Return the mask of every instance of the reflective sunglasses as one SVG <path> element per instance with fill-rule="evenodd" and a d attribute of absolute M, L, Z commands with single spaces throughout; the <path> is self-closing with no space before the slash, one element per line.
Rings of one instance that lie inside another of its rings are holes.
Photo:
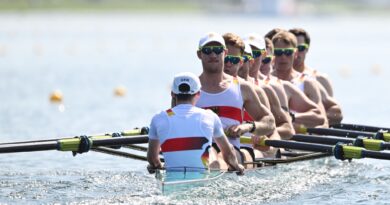
<path fill-rule="evenodd" d="M 274 51 L 274 55 L 277 56 L 282 56 L 283 54 L 287 56 L 291 56 L 294 53 L 295 49 L 296 48 L 275 48 Z"/>
<path fill-rule="evenodd" d="M 302 52 L 309 48 L 309 45 L 304 43 L 305 44 L 301 44 L 297 46 L 298 51 L 301 52 Z"/>
<path fill-rule="evenodd" d="M 224 60 L 225 63 L 228 63 L 229 62 L 235 65 L 238 64 L 241 60 L 241 56 L 239 56 L 227 55 Z"/>
<path fill-rule="evenodd" d="M 270 55 L 268 56 L 267 56 L 262 59 L 262 63 L 265 64 L 267 64 L 271 62 L 272 58 L 272 56 Z"/>
<path fill-rule="evenodd" d="M 257 58 L 264 54 L 265 54 L 266 50 L 264 49 L 252 49 L 252 52 L 253 58 Z"/>
<path fill-rule="evenodd" d="M 213 52 L 218 55 L 222 53 L 224 50 L 225 49 L 224 46 L 205 46 L 200 48 L 201 52 L 207 55 L 209 55 Z"/>
<path fill-rule="evenodd" d="M 253 59 L 252 56 L 248 55 L 243 55 L 242 57 L 244 61 L 244 63 L 245 63 Z"/>

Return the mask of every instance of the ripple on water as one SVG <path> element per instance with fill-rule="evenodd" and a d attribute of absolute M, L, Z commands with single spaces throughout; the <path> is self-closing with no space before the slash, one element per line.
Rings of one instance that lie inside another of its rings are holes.
<path fill-rule="evenodd" d="M 263 168 L 255 171 L 248 171 L 244 177 L 228 174 L 207 185 L 172 194 L 166 196 L 162 195 L 158 185 L 153 176 L 142 172 L 115 171 L 51 170 L 29 172 L 25 171 L 13 172 L 2 171 L 0 175 L 0 203 L 11 203 L 16 200 L 20 203 L 62 203 L 77 204 L 81 203 L 90 204 L 122 203 L 141 204 L 255 204 L 260 203 L 283 204 L 294 204 L 298 203 L 311 204 L 320 202 L 329 203 L 359 203 L 363 204 L 386 201 L 389 188 L 390 177 L 385 173 L 389 171 L 387 167 L 379 166 L 353 161 L 352 163 L 337 161 L 331 158 L 309 161 Z"/>

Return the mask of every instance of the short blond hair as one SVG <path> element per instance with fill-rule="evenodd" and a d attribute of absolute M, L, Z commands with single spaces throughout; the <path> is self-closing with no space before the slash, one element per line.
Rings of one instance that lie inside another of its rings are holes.
<path fill-rule="evenodd" d="M 223 36 L 223 37 L 225 41 L 226 45 L 230 45 L 234 47 L 239 48 L 241 52 L 241 56 L 244 53 L 245 47 L 244 41 L 241 38 L 241 37 L 233 33 L 225 33 Z"/>
<path fill-rule="evenodd" d="M 275 46 L 276 42 L 280 42 L 280 41 L 286 44 L 288 44 L 295 48 L 296 46 L 297 48 L 297 40 L 296 36 L 292 33 L 287 31 L 282 31 L 278 33 L 272 38 L 272 42 Z"/>
<path fill-rule="evenodd" d="M 282 31 L 285 31 L 285 29 L 279 28 L 275 28 L 271 30 L 266 34 L 265 35 L 264 37 L 270 39 L 271 39 L 278 33 Z"/>

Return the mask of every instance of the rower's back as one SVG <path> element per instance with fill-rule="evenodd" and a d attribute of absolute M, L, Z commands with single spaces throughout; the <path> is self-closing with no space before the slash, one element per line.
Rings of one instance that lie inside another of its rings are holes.
<path fill-rule="evenodd" d="M 162 112 L 153 117 L 148 138 L 159 140 L 161 148 L 161 151 L 164 157 L 166 169 L 177 170 L 179 171 L 184 169 L 189 170 L 193 169 L 197 170 L 202 169 L 207 169 L 209 162 L 209 149 L 211 146 L 213 137 L 219 137 L 224 135 L 221 123 L 217 115 L 211 111 L 198 108 L 190 104 L 179 104 L 173 108 Z"/>

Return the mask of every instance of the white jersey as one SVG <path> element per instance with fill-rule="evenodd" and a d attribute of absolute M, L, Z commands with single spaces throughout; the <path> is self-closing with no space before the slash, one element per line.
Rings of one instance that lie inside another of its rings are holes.
<path fill-rule="evenodd" d="M 190 104 L 181 104 L 167 111 L 163 111 L 153 117 L 150 127 L 149 136 L 149 140 L 159 140 L 165 163 L 165 168 L 208 168 L 209 160 L 209 149 L 211 146 L 213 138 L 217 138 L 223 136 L 224 134 L 221 122 L 217 115 L 210 111 L 195 107 Z"/>
<path fill-rule="evenodd" d="M 218 115 L 221 120 L 224 129 L 233 125 L 240 125 L 243 121 L 243 106 L 244 102 L 241 94 L 241 90 L 239 82 L 237 78 L 233 78 L 231 83 L 227 89 L 219 93 L 208 93 L 201 90 L 200 94 L 200 98 L 195 106 L 206 109 L 210 109 L 214 111 Z M 229 142 L 237 148 L 240 148 L 240 141 L 238 137 L 233 138 L 229 137 Z"/>

